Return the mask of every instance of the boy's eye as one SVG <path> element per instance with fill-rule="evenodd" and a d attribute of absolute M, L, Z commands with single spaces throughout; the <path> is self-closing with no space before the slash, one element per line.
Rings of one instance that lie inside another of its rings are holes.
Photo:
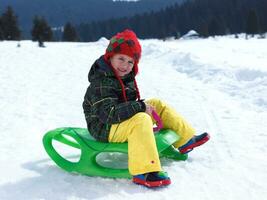
<path fill-rule="evenodd" d="M 124 58 L 120 57 L 117 59 L 121 62 L 127 62 Z M 133 61 L 129 61 L 128 62 L 130 65 L 134 65 L 134 62 Z"/>

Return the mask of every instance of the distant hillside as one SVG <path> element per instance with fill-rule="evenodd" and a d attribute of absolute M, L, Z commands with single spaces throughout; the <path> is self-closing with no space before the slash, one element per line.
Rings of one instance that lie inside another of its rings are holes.
<path fill-rule="evenodd" d="M 201 36 L 206 37 L 210 36 L 240 33 L 249 31 L 251 35 L 251 28 L 254 34 L 267 32 L 267 0 L 195 0 L 191 0 L 179 5 L 176 4 L 156 12 L 152 12 L 127 18 L 125 17 L 119 19 L 103 21 L 96 23 L 81 24 L 78 28 L 79 35 L 82 41 L 94 41 L 102 37 L 110 38 L 113 34 L 126 28 L 130 28 L 134 30 L 140 38 L 144 39 L 149 38 L 158 38 L 175 37 L 177 38 L 191 30 L 196 30 Z M 252 12 L 253 19 L 250 18 Z"/>
<path fill-rule="evenodd" d="M 12 6 L 15 12 L 19 18 L 19 23 L 21 27 L 24 32 L 24 36 L 31 29 L 32 23 L 32 19 L 34 15 L 40 15 L 45 17 L 50 25 L 56 27 L 64 25 L 68 21 L 69 21 L 75 24 L 79 24 L 85 22 L 97 21 L 112 18 L 116 18 L 126 16 L 131 16 L 135 14 L 139 14 L 143 13 L 147 11 L 156 11 L 161 9 L 165 7 L 177 3 L 181 3 L 187 0 L 151 0 L 129 1 L 97 0 L 0 0 L 0 12 L 1 14 L 8 5 Z"/>

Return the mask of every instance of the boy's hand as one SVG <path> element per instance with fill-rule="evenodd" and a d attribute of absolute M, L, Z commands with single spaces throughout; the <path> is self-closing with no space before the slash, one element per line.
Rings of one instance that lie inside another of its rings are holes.
<path fill-rule="evenodd" d="M 146 103 L 146 111 L 145 112 L 150 115 L 152 115 L 152 111 L 156 109 L 151 105 Z"/>

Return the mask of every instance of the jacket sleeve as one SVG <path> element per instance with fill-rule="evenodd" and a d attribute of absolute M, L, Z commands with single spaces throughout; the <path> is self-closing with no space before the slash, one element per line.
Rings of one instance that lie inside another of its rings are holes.
<path fill-rule="evenodd" d="M 135 101 L 119 102 L 119 98 L 116 93 L 114 89 L 111 85 L 107 85 L 102 83 L 100 83 L 94 86 L 94 92 L 96 97 L 94 101 L 93 103 L 92 101 L 93 106 L 97 109 L 97 114 L 99 118 L 103 123 L 108 124 L 112 124 L 119 123 L 131 117 L 137 113 L 139 112 L 143 112 L 146 110 L 146 106 L 144 102 L 142 101 Z"/>

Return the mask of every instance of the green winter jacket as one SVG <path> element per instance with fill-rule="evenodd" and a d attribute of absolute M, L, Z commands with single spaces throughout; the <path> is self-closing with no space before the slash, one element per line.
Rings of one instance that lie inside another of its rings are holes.
<path fill-rule="evenodd" d="M 110 129 L 112 124 L 119 123 L 131 117 L 139 112 L 144 112 L 146 108 L 145 104 L 142 100 L 138 101 L 136 89 L 134 83 L 134 73 L 132 72 L 122 78 L 123 83 L 125 88 L 126 96 L 128 101 L 126 103 L 124 100 L 121 86 L 119 82 L 111 68 L 105 61 L 103 56 L 95 61 L 90 70 L 88 77 L 90 84 L 88 88 L 84 97 L 83 107 L 88 129 L 91 135 L 97 140 L 105 142 L 108 142 L 108 138 Z"/>

